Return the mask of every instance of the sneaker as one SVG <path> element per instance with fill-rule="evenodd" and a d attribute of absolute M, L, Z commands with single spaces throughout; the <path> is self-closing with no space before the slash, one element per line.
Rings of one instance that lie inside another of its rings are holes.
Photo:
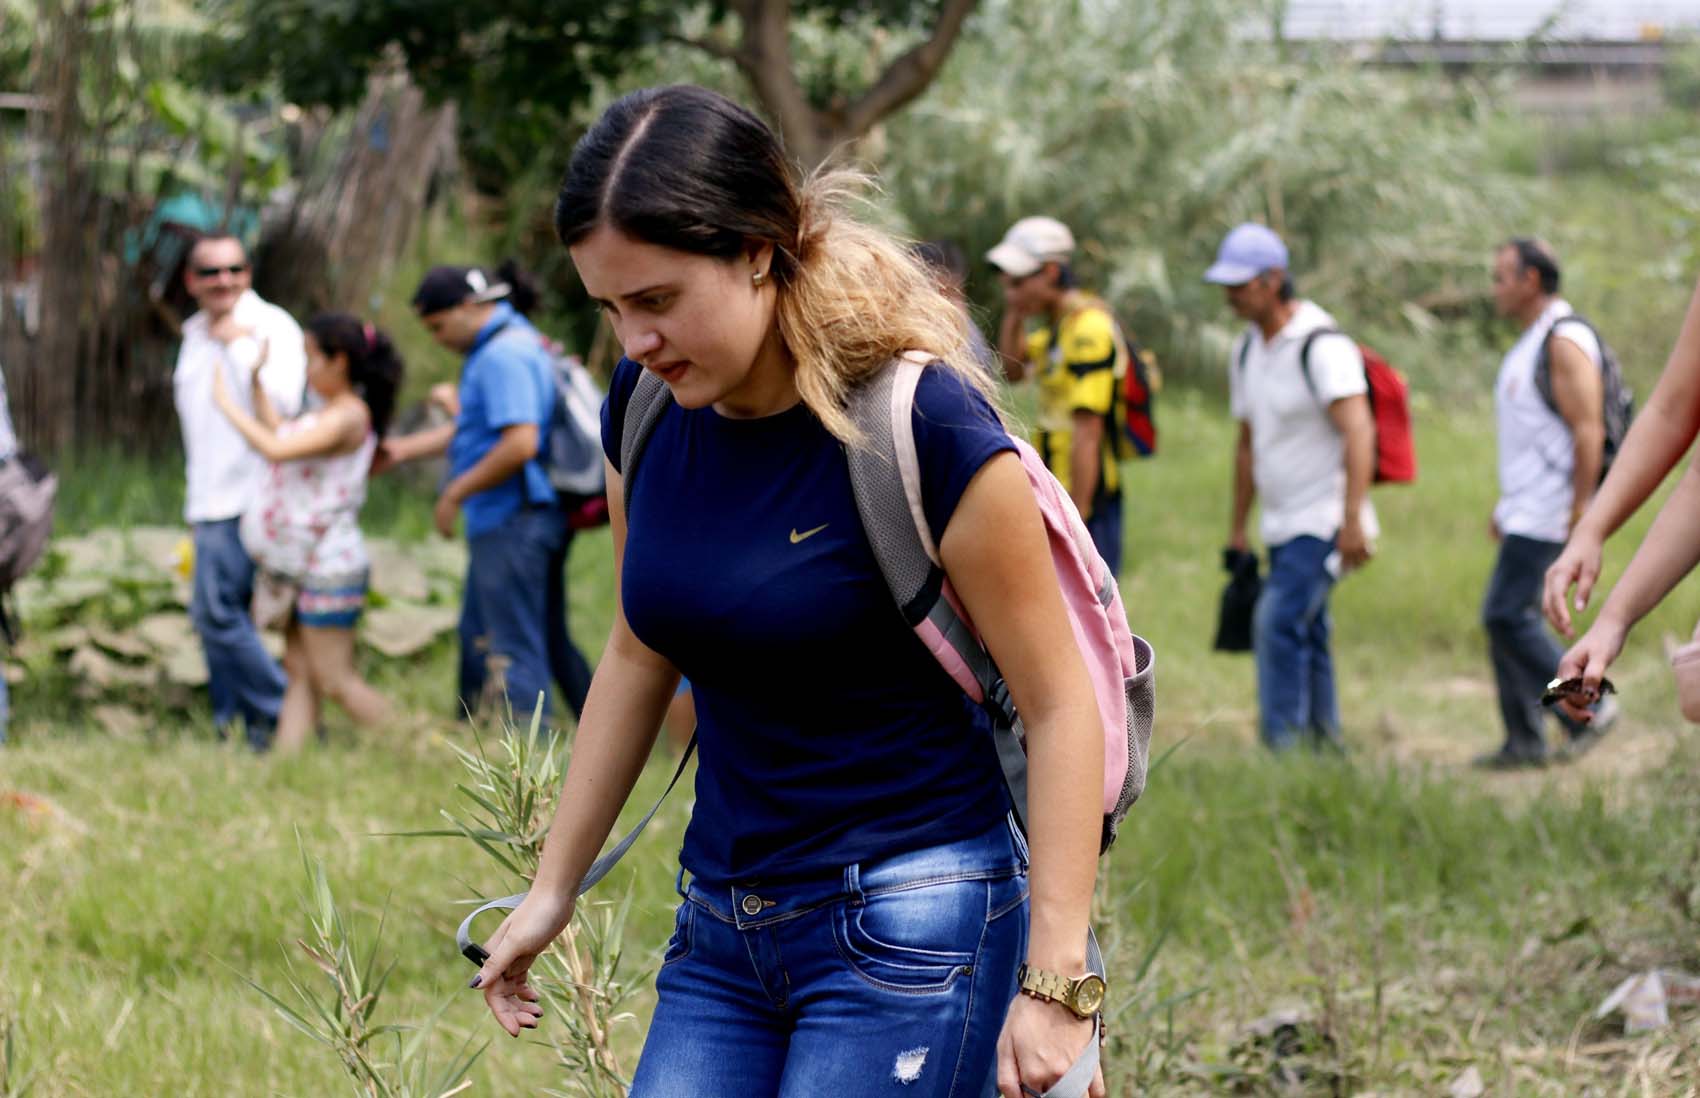
<path fill-rule="evenodd" d="M 1607 695 L 1597 705 L 1589 722 L 1570 732 L 1559 756 L 1565 761 L 1572 761 L 1587 753 L 1612 729 L 1620 715 L 1620 707 L 1615 698 Z"/>
<path fill-rule="evenodd" d="M 1543 768 L 1549 763 L 1545 756 L 1512 751 L 1505 748 L 1481 755 L 1473 759 L 1472 766 L 1481 769 L 1499 771 L 1508 771 Z"/>

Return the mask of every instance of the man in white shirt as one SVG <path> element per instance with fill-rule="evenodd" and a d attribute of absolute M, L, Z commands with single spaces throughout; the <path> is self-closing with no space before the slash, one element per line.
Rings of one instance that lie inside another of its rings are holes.
<path fill-rule="evenodd" d="M 1557 557 L 1600 480 L 1605 444 L 1603 354 L 1597 335 L 1558 294 L 1561 273 L 1556 255 L 1543 241 L 1517 237 L 1495 251 L 1492 289 L 1497 311 L 1520 327 L 1520 336 L 1503 358 L 1495 390 L 1500 491 L 1490 528 L 1501 547 L 1482 607 L 1507 738 L 1499 750 L 1478 759 L 1476 764 L 1494 769 L 1544 765 L 1548 755 L 1540 698 L 1563 653 L 1544 623 L 1539 605 L 1545 571 Z M 1587 726 L 1555 713 L 1569 737 L 1568 751 L 1583 750 L 1604 734 L 1616 717 L 1615 702 L 1606 702 Z"/>
<path fill-rule="evenodd" d="M 248 259 L 241 243 L 233 237 L 214 234 L 194 243 L 186 264 L 185 283 L 200 309 L 186 321 L 174 376 L 175 402 L 182 428 L 187 474 L 186 519 L 192 525 L 195 559 L 190 615 L 205 648 L 214 721 L 222 734 L 241 716 L 250 746 L 260 751 L 269 745 L 285 687 L 284 673 L 263 647 L 250 615 L 254 568 L 238 537 L 238 519 L 259 491 L 268 466 L 213 403 L 213 378 L 222 371 L 230 392 L 246 405 L 256 369 L 274 408 L 285 418 L 299 412 L 305 385 L 305 352 L 302 330 L 286 312 L 253 293 Z"/>
<path fill-rule="evenodd" d="M 1253 499 L 1261 500 L 1261 536 L 1269 552 L 1269 571 L 1254 613 L 1253 642 L 1258 684 L 1261 738 L 1271 750 L 1282 751 L 1304 740 L 1317 747 L 1343 747 L 1330 644 L 1329 594 L 1340 576 L 1368 562 L 1379 529 L 1367 492 L 1373 475 L 1375 438 L 1362 356 L 1354 341 L 1338 331 L 1332 318 L 1314 303 L 1296 298 L 1285 243 L 1266 226 L 1247 223 L 1229 232 L 1204 280 L 1224 287 L 1229 306 L 1249 324 L 1229 354 L 1230 412 L 1239 423 L 1229 545 L 1238 551 L 1248 550 L 1247 526 Z"/>

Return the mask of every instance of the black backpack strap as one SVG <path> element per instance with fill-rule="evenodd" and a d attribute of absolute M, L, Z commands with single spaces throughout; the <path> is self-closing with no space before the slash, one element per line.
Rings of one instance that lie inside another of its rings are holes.
<path fill-rule="evenodd" d="M 1580 325 L 1594 337 L 1600 356 L 1599 367 L 1603 374 L 1606 369 L 1604 340 L 1592 323 L 1579 314 L 1573 312 L 1554 321 L 1542 339 L 1537 355 L 1534 376 L 1535 385 L 1544 402 L 1557 415 L 1559 411 L 1553 391 L 1551 372 L 1551 344 L 1560 325 L 1573 323 Z M 1610 394 L 1603 394 L 1602 399 L 1608 399 Z"/>
<path fill-rule="evenodd" d="M 1316 387 L 1310 364 L 1310 356 L 1313 345 L 1319 338 L 1327 336 L 1348 336 L 1343 330 L 1337 328 L 1323 327 L 1309 332 L 1302 343 L 1300 353 L 1301 371 L 1308 389 L 1316 401 L 1321 404 L 1321 398 Z"/>

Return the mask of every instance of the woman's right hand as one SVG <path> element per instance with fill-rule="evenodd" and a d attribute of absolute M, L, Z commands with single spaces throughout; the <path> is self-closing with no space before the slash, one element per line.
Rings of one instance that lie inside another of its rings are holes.
<path fill-rule="evenodd" d="M 1586 723 L 1591 717 L 1591 704 L 1598 699 L 1600 683 L 1609 667 L 1621 652 L 1628 630 L 1605 616 L 1596 620 L 1579 641 L 1561 658 L 1555 676 L 1558 680 L 1582 679 L 1588 690 L 1584 698 L 1567 697 L 1558 702 L 1559 707 L 1573 719 Z"/>
<path fill-rule="evenodd" d="M 1574 610 L 1580 611 L 1586 608 L 1602 568 L 1603 546 L 1600 541 L 1577 530 L 1566 544 L 1561 554 L 1546 572 L 1544 583 L 1543 610 L 1549 622 L 1565 637 L 1574 636 L 1569 602 L 1570 589 L 1575 588 Z"/>
<path fill-rule="evenodd" d="M 558 937 L 571 921 L 575 905 L 575 896 L 554 894 L 555 890 L 534 888 L 521 903 L 499 926 L 484 947 L 490 955 L 470 985 L 482 990 L 486 1002 L 499 1025 L 511 1036 L 517 1037 L 522 1029 L 535 1029 L 542 1012 L 538 1003 L 539 993 L 529 980 L 529 971 L 536 958 Z"/>

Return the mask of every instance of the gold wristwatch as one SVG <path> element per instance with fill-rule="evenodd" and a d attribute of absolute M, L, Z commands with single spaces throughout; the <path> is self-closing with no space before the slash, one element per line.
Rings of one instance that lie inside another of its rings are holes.
<path fill-rule="evenodd" d="M 1072 979 L 1050 971 L 1035 968 L 1024 963 L 1018 969 L 1019 990 L 1032 997 L 1060 1004 L 1082 1019 L 1090 1018 L 1101 1009 L 1107 989 L 1106 981 L 1100 976 L 1090 972 L 1080 977 Z"/>

